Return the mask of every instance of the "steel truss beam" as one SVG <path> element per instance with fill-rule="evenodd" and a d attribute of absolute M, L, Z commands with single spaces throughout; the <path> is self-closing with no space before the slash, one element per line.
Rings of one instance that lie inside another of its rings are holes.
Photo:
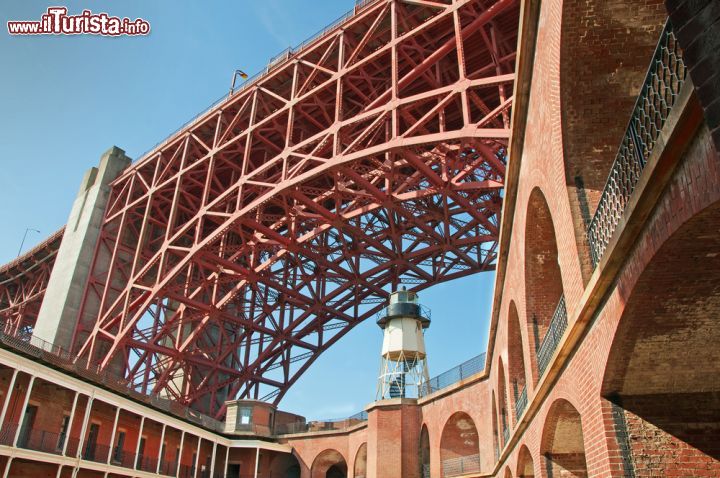
<path fill-rule="evenodd" d="M 494 268 L 510 114 L 518 20 L 518 0 L 460 1 L 378 0 L 284 61 L 271 65 L 270 73 L 228 99 L 129 169 L 114 182 L 74 338 L 74 349 L 83 360 L 122 374 L 144 393 L 160 393 L 218 417 L 224 414 L 224 401 L 235 397 L 278 400 L 321 353 L 381 307 L 390 289 L 404 282 L 415 289 Z"/>
<path fill-rule="evenodd" d="M 34 328 L 39 311 L 64 231 L 62 228 L 36 247 L 11 262 L 0 268 L 0 326 L 5 334 L 16 336 L 30 336 Z"/>

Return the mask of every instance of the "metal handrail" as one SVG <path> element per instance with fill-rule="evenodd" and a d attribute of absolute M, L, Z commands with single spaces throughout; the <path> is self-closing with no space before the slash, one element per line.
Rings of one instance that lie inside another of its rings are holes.
<path fill-rule="evenodd" d="M 485 367 L 486 353 L 482 353 L 432 378 L 421 386 L 419 392 L 420 397 L 425 396 L 455 384 L 471 376 L 483 371 Z"/>
<path fill-rule="evenodd" d="M 605 185 L 595 213 L 587 229 L 587 236 L 593 268 L 599 263 L 613 235 L 646 165 L 662 129 L 678 97 L 687 75 L 687 69 L 683 60 L 683 55 L 668 18 L 659 40 L 648 69 L 643 86 L 637 99 L 630 119 Z"/>
<path fill-rule="evenodd" d="M 457 476 L 469 473 L 474 473 L 479 472 L 481 467 L 480 456 L 479 454 L 474 454 L 443 460 L 442 463 L 442 477 L 448 477 Z"/>
<path fill-rule="evenodd" d="M 273 430 L 273 435 L 282 435 L 298 433 L 303 433 L 311 431 L 340 431 L 345 430 L 360 423 L 368 420 L 368 414 L 364 410 L 349 417 L 316 420 L 312 420 L 307 422 L 295 422 L 276 425 Z"/>
<path fill-rule="evenodd" d="M 527 386 L 525 386 L 519 394 L 516 399 L 515 406 L 516 417 L 516 421 L 518 421 L 522 415 L 527 405 L 528 400 L 527 393 Z"/>
<path fill-rule="evenodd" d="M 397 308 L 397 304 L 391 304 L 378 311 L 375 315 L 375 319 L 376 321 L 381 318 L 392 314 L 390 312 Z M 413 305 L 417 305 L 418 309 L 420 313 L 421 317 L 431 319 L 431 309 L 427 306 L 420 304 L 410 304 Z"/>
<path fill-rule="evenodd" d="M 548 328 L 537 351 L 537 360 L 539 375 L 543 375 L 567 327 L 567 310 L 564 296 L 562 294 L 554 312 Z"/>
<path fill-rule="evenodd" d="M 59 229 L 40 243 L 20 256 L 5 264 L 0 267 L 0 276 L 31 258 L 53 243 L 55 241 L 62 238 L 65 230 L 65 225 Z M 52 252 L 50 252 L 40 260 L 40 262 L 44 261 L 52 255 Z M 59 249 L 59 242 L 58 247 Z"/>

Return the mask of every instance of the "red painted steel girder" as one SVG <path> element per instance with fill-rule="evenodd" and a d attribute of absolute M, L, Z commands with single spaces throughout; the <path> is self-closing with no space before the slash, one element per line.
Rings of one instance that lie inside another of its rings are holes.
<path fill-rule="evenodd" d="M 256 398 L 277 401 L 323 351 L 381 308 L 389 291 L 401 282 L 415 289 L 494 268 L 512 95 L 518 22 L 517 0 L 477 1 L 380 0 L 370 4 L 345 22 L 269 69 L 255 84 L 231 96 L 125 172 L 114 182 L 75 334 L 74 351 L 103 370 L 120 372 L 144 393 L 160 393 L 218 417 L 223 415 L 225 399 Z"/>
<path fill-rule="evenodd" d="M 29 336 L 34 328 L 39 311 L 64 231 L 63 227 L 40 244 L 16 259 L 0 268 L 0 325 L 4 333 L 12 335 L 25 335 Z"/>

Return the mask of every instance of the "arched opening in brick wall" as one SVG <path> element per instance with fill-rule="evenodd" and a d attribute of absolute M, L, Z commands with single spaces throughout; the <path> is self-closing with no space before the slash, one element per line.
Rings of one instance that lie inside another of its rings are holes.
<path fill-rule="evenodd" d="M 354 478 L 365 478 L 367 470 L 367 443 L 363 443 L 359 448 L 356 454 L 354 464 L 353 466 L 354 474 L 353 473 Z"/>
<path fill-rule="evenodd" d="M 426 425 L 423 425 L 420 433 L 419 456 L 420 473 L 421 478 L 430 478 L 430 467 L 431 463 L 430 452 L 430 443 L 428 430 Z"/>
<path fill-rule="evenodd" d="M 496 397 L 494 389 L 492 392 L 491 407 L 492 420 L 493 438 L 494 451 L 495 459 L 497 460 L 499 456 L 500 444 L 499 440 L 498 421 L 498 413 L 496 403 Z"/>
<path fill-rule="evenodd" d="M 534 381 L 536 385 L 554 349 L 552 339 L 557 336 L 559 321 L 555 319 L 562 310 L 563 298 L 563 289 L 561 273 L 558 261 L 558 251 L 553 220 L 545 197 L 539 188 L 535 188 L 531 193 L 528 203 L 525 236 L 525 260 L 526 314 L 528 329 L 528 335 L 531 347 L 530 356 Z"/>
<path fill-rule="evenodd" d="M 279 453 L 273 457 L 270 463 L 270 476 L 275 477 L 275 476 L 283 478 L 301 478 L 301 469 L 300 464 L 295 455 L 288 453 Z"/>
<path fill-rule="evenodd" d="M 587 471 L 583 433 L 580 414 L 571 403 L 563 399 L 558 399 L 552 405 L 544 423 L 541 445 L 541 453 L 544 457 L 548 478 L 584 478 L 588 476 Z"/>
<path fill-rule="evenodd" d="M 520 449 L 518 456 L 517 473 L 516 471 L 517 478 L 534 478 L 534 462 L 531 454 L 527 446 L 523 445 Z"/>
<path fill-rule="evenodd" d="M 720 203 L 705 209 L 683 225 L 663 243 L 647 265 L 632 289 L 620 291 L 627 299 L 613 341 L 605 371 L 602 393 L 611 403 L 613 419 L 612 426 L 624 467 L 633 469 L 637 477 L 647 476 L 644 471 L 651 467 L 657 474 L 665 476 L 682 475 L 685 468 L 701 469 L 713 476 L 720 476 L 720 331 Z"/>
<path fill-rule="evenodd" d="M 504 478 L 512 478 L 513 476 L 511 471 L 509 467 L 506 467 L 505 470 L 504 474 Z"/>
<path fill-rule="evenodd" d="M 511 412 L 516 424 L 524 408 L 522 405 L 523 397 L 527 397 L 524 353 L 525 349 L 522 339 L 520 321 L 515 303 L 511 301 L 509 306 L 508 321 L 508 368 L 510 389 L 513 399 L 511 406 Z"/>
<path fill-rule="evenodd" d="M 463 412 L 456 412 L 447 421 L 442 432 L 440 446 L 440 453 L 442 473 L 443 477 L 457 476 L 473 472 L 480 472 L 479 437 L 475 423 L 469 415 Z"/>
<path fill-rule="evenodd" d="M 561 27 L 560 70 L 561 118 L 566 179 L 577 244 L 580 251 L 584 278 L 588 280 L 592 271 L 586 239 L 586 231 L 595 211 L 642 85 L 667 14 L 662 0 L 631 2 L 624 0 L 564 0 Z"/>
<path fill-rule="evenodd" d="M 506 445 L 510 427 L 508 412 L 507 397 L 506 381 L 505 368 L 501 357 L 498 360 L 498 390 L 499 422 L 502 437 L 501 444 L 503 447 Z"/>
<path fill-rule="evenodd" d="M 341 453 L 333 449 L 329 449 L 320 453 L 315 459 L 311 468 L 311 478 L 347 478 L 348 468 L 346 460 Z"/>

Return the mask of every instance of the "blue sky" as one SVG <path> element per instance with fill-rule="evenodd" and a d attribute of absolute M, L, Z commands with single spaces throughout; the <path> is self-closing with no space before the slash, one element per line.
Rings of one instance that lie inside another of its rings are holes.
<path fill-rule="evenodd" d="M 47 2 L 35 1 L 4 1 L 0 6 L 0 221 L 0 264 L 14 259 L 26 228 L 40 229 L 41 234 L 29 233 L 25 250 L 60 228 L 65 222 L 85 169 L 96 165 L 101 154 L 114 144 L 122 148 L 134 159 L 228 91 L 232 71 L 239 68 L 253 74 L 264 67 L 268 59 L 290 45 L 298 44 L 353 7 L 354 0 L 218 0 L 211 2 L 148 1 L 144 0 Z M 315 418 L 343 417 L 357 412 L 374 399 L 382 331 L 370 320 L 354 329 L 333 348 L 323 355 L 285 396 L 281 408 Z M 433 309 L 433 323 L 426 336 L 431 376 L 486 350 L 493 275 L 486 273 L 434 287 L 420 295 L 422 302 Z M 9 37 L 5 25 L 8 20 L 37 20 L 50 5 L 66 5 L 71 14 L 87 9 L 120 17 L 143 18 L 151 23 L 152 33 L 146 37 L 105 38 L 86 36 Z"/>

